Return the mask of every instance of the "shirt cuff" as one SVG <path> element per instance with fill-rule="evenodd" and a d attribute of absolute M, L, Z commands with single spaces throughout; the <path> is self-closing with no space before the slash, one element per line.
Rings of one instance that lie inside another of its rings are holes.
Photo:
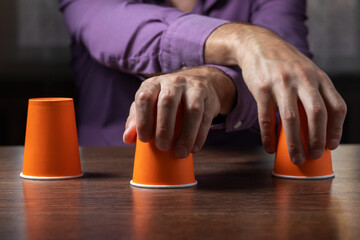
<path fill-rule="evenodd" d="M 173 72 L 185 67 L 199 66 L 204 64 L 203 50 L 205 42 L 209 35 L 218 27 L 229 22 L 228 21 L 204 16 L 193 14 L 188 14 L 179 18 L 168 27 L 167 31 L 163 34 L 161 42 L 160 61 L 163 73 Z"/>
<path fill-rule="evenodd" d="M 207 66 L 214 67 L 222 71 L 230 77 L 233 81 L 236 87 L 237 93 L 237 99 L 236 104 L 232 111 L 226 116 L 225 124 L 223 126 L 226 132 L 229 132 L 242 130 L 256 128 L 258 118 L 256 101 L 247 87 L 242 76 L 241 69 L 238 67 L 228 67 L 216 65 L 205 65 Z M 219 129 L 220 125 L 212 125 L 212 129 Z"/>

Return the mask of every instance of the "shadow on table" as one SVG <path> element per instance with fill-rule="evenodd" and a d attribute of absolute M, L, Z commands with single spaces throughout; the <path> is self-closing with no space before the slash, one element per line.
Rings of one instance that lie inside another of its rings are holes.
<path fill-rule="evenodd" d="M 114 173 L 109 173 L 93 172 L 84 172 L 83 178 L 88 179 L 98 179 L 113 178 L 118 177 L 121 175 Z"/>
<path fill-rule="evenodd" d="M 271 174 L 271 170 L 267 167 L 260 163 L 255 163 L 249 162 L 247 163 L 239 163 L 231 164 L 230 169 L 221 169 L 207 173 L 200 173 L 196 174 L 196 178 L 198 182 L 197 189 L 208 190 L 222 190 L 249 189 L 258 189 L 270 187 L 273 183 L 273 179 Z"/>

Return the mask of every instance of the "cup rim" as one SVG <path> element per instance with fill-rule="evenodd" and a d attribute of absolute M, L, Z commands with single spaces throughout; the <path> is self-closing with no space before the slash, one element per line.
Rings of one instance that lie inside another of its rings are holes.
<path fill-rule="evenodd" d="M 44 97 L 40 98 L 30 98 L 29 101 L 32 102 L 61 102 L 73 101 L 73 98 L 63 97 Z"/>
<path fill-rule="evenodd" d="M 23 174 L 23 172 L 21 172 L 20 175 L 21 178 L 35 180 L 55 180 L 68 179 L 79 178 L 83 176 L 84 175 L 83 171 L 81 174 L 69 176 L 37 176 L 32 176 Z"/>
<path fill-rule="evenodd" d="M 335 177 L 335 173 L 330 174 L 326 175 L 316 176 L 302 176 L 288 175 L 280 174 L 273 172 L 272 171 L 272 175 L 276 177 L 282 178 L 293 179 L 310 180 L 317 180 L 331 178 Z"/>
<path fill-rule="evenodd" d="M 130 183 L 131 186 L 143 188 L 186 188 L 196 186 L 198 182 L 195 179 L 195 182 L 186 184 L 172 185 L 157 185 L 141 184 L 133 182 L 133 180 L 131 180 Z"/>

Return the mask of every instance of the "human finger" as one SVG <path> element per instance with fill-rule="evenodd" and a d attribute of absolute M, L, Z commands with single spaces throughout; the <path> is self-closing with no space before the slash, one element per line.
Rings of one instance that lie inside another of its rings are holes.
<path fill-rule="evenodd" d="M 214 108 L 213 104 L 215 104 L 210 99 L 206 99 L 204 102 L 204 109 L 203 114 L 199 128 L 195 142 L 191 152 L 195 153 L 200 151 L 203 146 L 205 142 L 211 126 L 215 113 L 213 108 Z"/>
<path fill-rule="evenodd" d="M 180 102 L 182 94 L 182 89 L 170 84 L 163 84 L 161 88 L 158 98 L 157 107 L 157 115 L 156 124 L 155 143 L 160 150 L 164 151 L 168 150 L 171 146 L 173 142 L 174 132 L 176 117 L 178 106 Z"/>
<path fill-rule="evenodd" d="M 201 92 L 196 90 L 188 91 L 183 95 L 184 103 L 184 115 L 183 119 L 182 126 L 179 136 L 177 139 L 174 150 L 175 155 L 180 158 L 184 158 L 188 156 L 190 152 L 193 148 L 196 138 L 198 134 L 200 124 L 203 116 L 204 106 L 204 97 Z"/>
<path fill-rule="evenodd" d="M 294 91 L 290 91 L 282 90 L 282 96 L 277 98 L 278 105 L 282 124 L 286 139 L 288 151 L 291 161 L 295 164 L 300 165 L 305 162 L 305 157 L 303 145 L 301 137 L 300 125 L 299 114 L 296 95 Z"/>
<path fill-rule="evenodd" d="M 136 133 L 136 126 L 135 122 L 131 122 L 129 125 L 129 126 L 126 130 L 123 135 L 123 142 L 126 144 L 131 144 L 135 143 L 137 134 Z"/>
<path fill-rule="evenodd" d="M 127 119 L 125 126 L 125 130 L 123 134 L 123 142 L 127 144 L 133 144 L 136 140 L 136 110 L 135 103 L 134 101 L 131 105 L 128 118 Z"/>
<path fill-rule="evenodd" d="M 326 74 L 325 78 L 327 78 L 320 87 L 320 91 L 326 106 L 328 114 L 327 130 L 326 139 L 326 148 L 333 150 L 337 148 L 340 142 L 342 134 L 344 121 L 346 116 L 347 111 L 347 107 L 345 102 L 337 91 L 329 78 L 328 78 Z"/>
<path fill-rule="evenodd" d="M 265 151 L 271 154 L 275 152 L 276 150 L 276 134 L 275 130 L 276 114 L 276 104 L 270 95 L 266 94 L 264 94 L 260 97 L 258 97 L 257 102 L 258 114 L 258 118 L 261 134 L 262 143 L 264 147 Z"/>
<path fill-rule="evenodd" d="M 327 113 L 325 105 L 323 100 L 320 94 L 318 89 L 311 87 L 300 89 L 299 93 L 299 97 L 302 104 L 306 113 L 308 128 L 308 149 L 309 157 L 313 159 L 317 159 L 321 157 L 325 148 L 326 141 L 326 137 Z"/>
<path fill-rule="evenodd" d="M 146 143 L 152 139 L 154 131 L 154 118 L 157 99 L 160 89 L 160 85 L 155 76 L 154 78 L 143 81 L 135 96 L 136 116 L 136 128 L 138 139 Z"/>

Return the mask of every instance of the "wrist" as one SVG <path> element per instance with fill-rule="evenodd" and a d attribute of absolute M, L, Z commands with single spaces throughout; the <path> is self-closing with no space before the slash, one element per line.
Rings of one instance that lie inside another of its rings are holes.
<path fill-rule="evenodd" d="M 218 96 L 220 104 L 220 107 L 219 114 L 225 115 L 229 114 L 234 107 L 236 102 L 236 98 L 237 92 L 236 87 L 231 77 L 221 70 L 215 67 L 209 66 L 208 68 L 212 77 L 214 84 L 214 89 L 216 92 Z"/>
<path fill-rule="evenodd" d="M 270 30 L 265 28 L 253 25 L 249 25 L 241 31 L 235 31 L 235 37 L 234 46 L 237 63 L 240 68 L 244 68 L 247 63 L 254 63 L 255 59 L 259 58 L 266 59 L 272 59 L 276 58 L 279 54 L 283 54 L 281 50 L 284 45 L 288 44 L 283 40 L 276 34 Z"/>
<path fill-rule="evenodd" d="M 253 25 L 242 23 L 236 23 L 232 23 L 224 24 L 218 28 L 210 35 L 205 43 L 204 58 L 206 64 L 229 65 L 237 65 L 242 67 L 248 58 L 251 58 L 257 55 L 261 55 L 264 47 L 269 48 L 273 48 L 268 45 L 273 45 L 275 50 L 275 45 L 279 42 L 283 42 L 281 38 L 271 31 L 265 28 Z"/>
<path fill-rule="evenodd" d="M 233 22 L 231 23 L 225 24 L 216 29 L 208 38 L 205 44 L 204 58 L 206 64 L 231 65 L 236 65 L 241 66 L 244 60 L 253 47 L 252 41 L 255 36 L 261 31 L 266 31 L 266 29 L 256 26 L 244 23 L 237 23 Z"/>
<path fill-rule="evenodd" d="M 234 52 L 233 42 L 234 42 L 233 38 L 233 34 L 230 30 L 229 26 L 234 24 L 232 23 L 228 23 L 219 27 L 212 32 L 207 39 L 204 46 L 204 60 L 205 64 L 228 65 L 237 65 L 237 61 L 236 56 Z"/>

